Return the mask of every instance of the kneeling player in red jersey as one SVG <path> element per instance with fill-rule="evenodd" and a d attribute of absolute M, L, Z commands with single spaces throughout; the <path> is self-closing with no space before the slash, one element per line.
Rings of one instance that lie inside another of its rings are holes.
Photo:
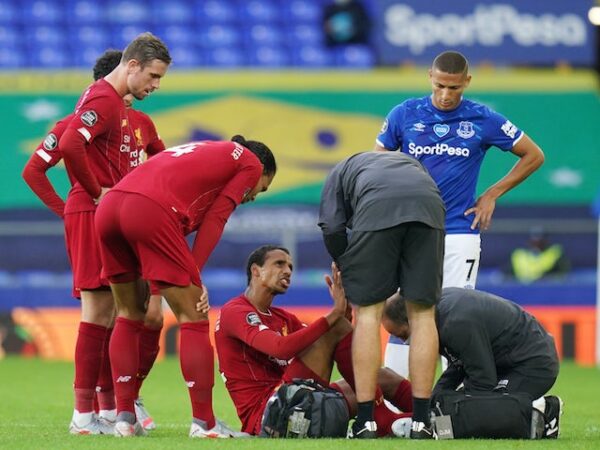
<path fill-rule="evenodd" d="M 182 372 L 189 390 L 192 406 L 193 418 L 190 437 L 229 437 L 234 434 L 214 417 L 212 406 L 212 389 L 214 381 L 214 353 L 210 343 L 207 310 L 196 312 L 196 304 L 200 299 L 203 291 L 199 273 L 219 240 L 226 221 L 238 204 L 251 201 L 261 192 L 266 191 L 276 172 L 275 158 L 267 146 L 257 141 L 247 141 L 241 136 L 235 136 L 232 141 L 216 142 L 208 141 L 192 143 L 165 150 L 132 172 L 112 188 L 98 207 L 95 224 L 100 240 L 103 273 L 110 281 L 118 312 L 109 350 L 117 402 L 117 421 L 114 434 L 126 436 L 143 434 L 134 414 L 136 387 L 135 376 L 139 367 L 139 336 L 143 326 L 146 286 L 142 279 L 149 280 L 159 287 L 180 324 L 180 355 Z M 191 252 L 184 237 L 197 229 L 197 233 Z"/>
<path fill-rule="evenodd" d="M 248 286 L 244 294 L 229 301 L 222 307 L 215 335 L 220 370 L 245 432 L 256 435 L 260 433 L 261 420 L 267 402 L 278 386 L 295 378 L 313 379 L 324 386 L 330 386 L 342 392 L 347 401 L 351 417 L 356 414 L 357 402 L 353 391 L 354 381 L 351 355 L 352 325 L 348 318 L 347 302 L 337 267 L 332 266 L 332 276 L 325 277 L 334 303 L 332 310 L 325 316 L 306 327 L 293 313 L 272 305 L 275 296 L 286 293 L 290 285 L 293 266 L 288 250 L 282 247 L 268 245 L 259 248 L 250 255 L 247 264 Z M 389 435 L 394 421 L 411 415 L 393 413 L 384 403 L 384 398 L 403 411 L 412 412 L 412 396 L 410 383 L 389 369 L 380 369 L 378 377 L 379 385 L 375 413 L 379 436 Z M 329 384 L 334 360 L 344 380 Z"/>

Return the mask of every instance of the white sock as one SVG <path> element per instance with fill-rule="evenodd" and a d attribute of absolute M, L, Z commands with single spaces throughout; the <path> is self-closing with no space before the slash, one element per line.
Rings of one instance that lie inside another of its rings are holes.
<path fill-rule="evenodd" d="M 545 411 L 545 403 L 546 405 L 545 397 L 543 396 L 533 401 L 532 404 L 533 407 L 542 413 L 546 412 Z"/>
<path fill-rule="evenodd" d="M 117 413 L 116 409 L 111 409 L 113 410 L 100 410 L 98 416 L 101 418 L 105 419 L 106 421 L 113 422 L 116 420 Z"/>
<path fill-rule="evenodd" d="M 93 419 L 94 412 L 81 413 L 79 411 L 75 410 L 74 410 L 72 420 L 79 427 L 89 424 Z"/>
<path fill-rule="evenodd" d="M 388 342 L 385 352 L 384 363 L 385 366 L 391 369 L 403 377 L 408 379 L 409 371 L 409 352 L 410 346 L 407 344 L 401 344 Z"/>

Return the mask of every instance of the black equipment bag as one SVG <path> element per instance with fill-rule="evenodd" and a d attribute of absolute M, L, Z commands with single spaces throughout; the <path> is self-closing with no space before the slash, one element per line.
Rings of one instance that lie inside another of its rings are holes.
<path fill-rule="evenodd" d="M 531 397 L 525 393 L 503 393 L 493 392 L 470 395 L 460 391 L 442 391 L 432 397 L 431 406 L 436 416 L 450 416 L 451 422 L 451 433 L 456 438 L 516 439 L 529 439 L 531 435 L 532 405 Z M 441 439 L 449 431 L 438 428 L 438 435 Z"/>
<path fill-rule="evenodd" d="M 310 379 L 294 379 L 292 383 L 283 384 L 268 402 L 263 415 L 260 437 L 281 438 L 328 438 L 345 437 L 348 428 L 349 414 L 346 402 L 342 394 L 333 389 L 324 387 Z"/>

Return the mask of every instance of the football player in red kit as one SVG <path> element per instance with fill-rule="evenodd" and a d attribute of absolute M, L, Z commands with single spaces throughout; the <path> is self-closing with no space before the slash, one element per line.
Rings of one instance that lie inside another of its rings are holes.
<path fill-rule="evenodd" d="M 58 216 L 63 218 L 65 203 L 55 190 L 46 173 L 49 169 L 55 166 L 64 158 L 58 144 L 67 126 L 74 116 L 73 112 L 57 122 L 38 146 L 26 164 L 22 174 L 25 181 L 31 189 L 46 206 Z M 130 134 L 135 137 L 136 150 L 141 156 L 140 163 L 144 157 L 153 155 L 165 149 L 165 145 L 158 134 L 155 126 L 150 117 L 141 111 L 133 109 L 133 96 L 129 94 L 123 98 L 126 108 L 129 122 Z M 122 57 L 122 52 L 118 50 L 107 50 L 97 59 L 93 71 L 94 82 L 103 78 L 118 66 Z M 72 176 L 68 173 L 71 186 L 75 183 Z"/>
<path fill-rule="evenodd" d="M 285 294 L 290 285 L 293 266 L 288 250 L 282 247 L 266 245 L 259 248 L 250 255 L 247 264 L 248 287 L 244 294 L 229 301 L 221 308 L 220 317 L 215 330 L 215 339 L 219 361 L 219 368 L 242 423 L 242 430 L 251 434 L 260 434 L 261 421 L 267 401 L 282 383 L 290 382 L 295 378 L 312 379 L 324 386 L 330 386 L 342 392 L 347 401 L 351 417 L 356 413 L 356 398 L 353 391 L 354 381 L 351 353 L 352 325 L 348 319 L 347 303 L 338 267 L 332 266 L 332 275 L 325 278 L 334 303 L 331 312 L 306 327 L 294 314 L 282 308 L 272 306 L 275 296 Z M 378 376 L 379 385 L 375 413 L 380 435 L 384 436 L 390 434 L 394 421 L 398 427 L 409 414 L 398 414 L 391 411 L 383 402 L 384 397 L 401 410 L 407 412 L 412 411 L 412 400 L 410 383 L 389 369 L 381 369 Z M 344 379 L 330 385 L 330 379 L 334 360 Z"/>
<path fill-rule="evenodd" d="M 148 280 L 158 285 L 180 324 L 180 356 L 182 373 L 187 384 L 192 405 L 193 420 L 190 432 L 190 437 L 230 437 L 234 433 L 214 417 L 212 406 L 212 389 L 214 382 L 214 353 L 210 343 L 207 311 L 196 311 L 196 303 L 200 300 L 203 290 L 199 274 L 220 238 L 226 221 L 238 204 L 251 201 L 260 193 L 266 191 L 276 173 L 275 159 L 269 148 L 261 142 L 248 140 L 236 135 L 231 141 L 208 141 L 191 143 L 168 149 L 152 158 L 119 182 L 99 205 L 95 222 L 100 240 L 103 274 L 109 279 L 118 310 L 118 314 L 110 344 L 110 355 L 118 412 L 115 434 L 126 436 L 143 434 L 134 414 L 135 384 L 133 380 L 138 369 L 138 341 L 143 322 L 146 291 L 144 280 Z M 188 247 L 185 235 L 197 230 L 192 250 Z"/>
<path fill-rule="evenodd" d="M 159 87 L 161 78 L 166 72 L 171 61 L 167 48 L 158 38 L 149 33 L 143 33 L 133 40 L 124 51 L 120 64 L 110 73 L 87 88 L 78 101 L 74 115 L 69 122 L 58 144 L 64 158 L 67 170 L 75 183 L 68 196 L 64 210 L 65 232 L 67 249 L 72 266 L 75 292 L 81 297 L 82 312 L 75 352 L 75 409 L 70 428 L 71 432 L 89 434 L 105 432 L 93 426 L 93 400 L 103 353 L 114 316 L 114 302 L 106 280 L 101 277 L 101 264 L 94 222 L 95 209 L 105 193 L 124 176 L 137 166 L 139 155 L 123 99 L 128 93 L 141 100 Z"/>
<path fill-rule="evenodd" d="M 45 172 L 62 160 L 63 156 L 58 144 L 67 126 L 75 115 L 72 113 L 56 123 L 32 155 L 24 168 L 22 176 L 32 190 L 48 208 L 63 219 L 65 203 L 55 190 Z M 71 434 L 95 434 L 99 432 L 110 432 L 110 428 L 114 423 L 116 416 L 112 378 L 108 355 L 108 343 L 112 328 L 112 322 L 109 326 L 103 349 L 102 362 L 96 385 L 96 395 L 98 399 L 98 423 L 94 418 L 83 424 L 72 423 L 70 427 Z M 140 341 L 140 367 L 138 378 L 140 389 L 155 360 L 159 350 L 159 341 L 163 320 L 161 303 L 162 299 L 158 292 L 154 292 L 148 303 L 144 329 Z M 132 94 L 127 94 L 123 99 L 127 108 L 130 134 L 135 137 L 136 151 L 140 161 L 165 149 L 165 145 L 160 138 L 152 121 L 149 116 L 132 108 L 133 98 Z M 118 50 L 107 50 L 97 60 L 93 70 L 93 79 L 97 81 L 112 72 L 121 62 L 122 52 Z M 136 404 L 136 412 L 145 429 L 152 429 L 156 427 L 151 416 L 145 408 L 139 395 Z M 71 185 L 75 184 L 71 175 L 68 173 Z M 74 290 L 73 297 L 80 297 L 79 293 Z"/>

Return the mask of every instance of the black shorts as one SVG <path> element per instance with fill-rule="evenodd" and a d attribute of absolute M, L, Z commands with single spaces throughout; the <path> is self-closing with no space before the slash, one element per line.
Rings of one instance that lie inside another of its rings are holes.
<path fill-rule="evenodd" d="M 441 295 L 445 230 L 434 229 L 420 222 L 408 222 L 383 230 L 360 232 L 352 232 L 347 250 L 338 259 L 342 274 L 342 280 L 348 300 L 355 305 L 366 306 L 384 301 L 400 287 L 405 300 L 425 305 L 436 305 Z"/>

